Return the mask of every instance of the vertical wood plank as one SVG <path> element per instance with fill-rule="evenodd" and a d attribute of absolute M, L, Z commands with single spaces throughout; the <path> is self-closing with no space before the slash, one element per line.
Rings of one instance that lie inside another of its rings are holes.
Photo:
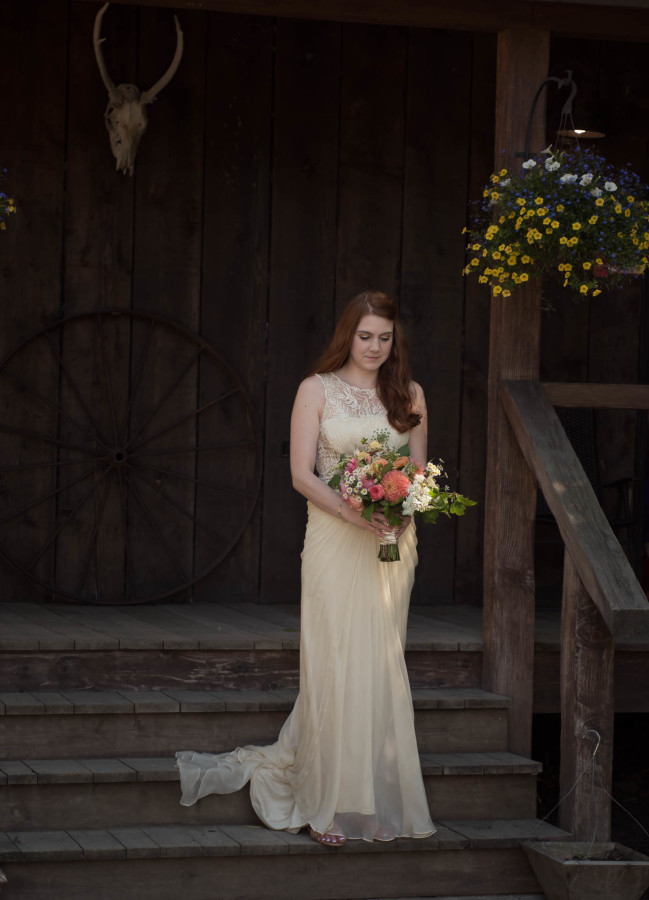
<path fill-rule="evenodd" d="M 578 840 L 608 841 L 610 837 L 611 803 L 608 794 L 612 789 L 614 709 L 614 641 L 599 612 L 585 590 L 567 548 L 564 559 L 563 600 L 561 623 L 561 744 L 560 793 L 563 798 L 560 810 L 560 825 Z M 601 740 L 592 763 L 598 735 Z"/>
<path fill-rule="evenodd" d="M 340 105 L 340 174 L 336 272 L 336 315 L 340 313 L 352 296 L 367 288 L 382 290 L 398 302 L 400 290 L 403 184 L 405 96 L 407 45 L 407 31 L 401 28 L 361 25 L 343 25 L 342 78 Z"/>
<path fill-rule="evenodd" d="M 184 54 L 176 74 L 150 109 L 150 121 L 138 153 L 135 170 L 136 185 L 133 284 L 133 304 L 136 308 L 167 315 L 196 332 L 199 325 L 200 299 L 205 97 L 205 65 L 207 45 L 207 13 L 188 12 L 179 16 L 184 35 Z M 145 470 L 130 481 L 155 518 L 163 516 L 176 524 L 166 528 L 167 538 L 188 581 L 193 574 L 193 532 L 187 517 L 176 513 L 155 489 L 160 486 L 189 516 L 195 512 L 194 483 L 175 477 L 174 473 L 195 478 L 195 461 L 192 453 L 179 457 L 149 455 L 146 462 L 158 471 Z M 145 90 L 164 74 L 174 54 L 176 38 L 173 16 L 167 9 L 141 8 L 140 13 L 138 83 Z M 140 421 L 157 406 L 193 352 L 186 344 L 181 355 L 176 342 L 164 332 L 155 331 L 149 357 L 157 362 L 157 369 L 148 365 L 133 411 L 133 422 Z M 160 565 L 161 541 L 141 510 L 131 506 L 132 539 L 139 544 L 139 556 L 149 564 L 142 563 L 137 574 L 139 584 L 148 586 L 147 592 L 164 587 L 167 579 L 178 577 L 170 562 L 168 572 Z M 142 436 L 157 432 L 197 407 L 199 398 L 196 372 L 193 368 L 163 403 Z M 155 442 L 158 448 L 195 444 L 196 438 L 196 419 L 190 419 Z M 142 346 L 133 349 L 133 360 L 138 359 Z"/>
<path fill-rule="evenodd" d="M 15 0 L 0 4 L 0 29 L 3 39 L 0 90 L 3 100 L 4 129 L 0 164 L 8 170 L 8 182 L 1 188 L 15 198 L 18 210 L 0 236 L 2 303 L 0 307 L 0 359 L 16 344 L 61 314 L 61 259 L 63 223 L 67 55 L 68 45 L 68 4 L 62 0 L 40 1 L 28 4 Z M 45 494 L 55 486 L 55 469 L 49 468 L 27 470 L 29 478 L 12 473 L 0 475 L 0 489 L 5 510 Z M 6 423 L 51 435 L 56 434 L 56 414 L 45 406 L 21 400 L 9 391 L 0 400 L 0 415 Z M 12 540 L 18 540 L 22 549 L 38 550 L 53 531 L 54 521 L 50 516 L 51 505 L 47 503 L 34 507 L 27 518 L 14 519 Z M 0 433 L 7 464 L 55 460 L 53 445 L 21 441 L 15 436 Z M 0 596 L 4 600 L 45 600 L 51 596 L 1 561 Z M 21 373 L 30 378 L 31 386 L 51 396 L 54 367 L 50 361 L 34 358 Z M 47 584 L 52 582 L 53 555 L 47 552 L 37 572 Z"/>
<path fill-rule="evenodd" d="M 213 14 L 209 15 L 209 47 L 207 63 L 206 134 L 201 320 L 201 333 L 236 370 L 252 394 L 260 429 L 264 424 L 269 210 L 270 196 L 270 145 L 272 102 L 273 19 L 267 18 Z M 195 586 L 195 600 L 211 601 L 219 599 L 257 601 L 259 588 L 261 537 L 261 503 L 257 504 L 253 518 L 237 545 L 220 566 Z M 211 468 L 224 462 L 214 458 L 212 466 L 200 455 L 198 466 L 199 477 L 218 481 Z M 197 540 L 195 551 L 197 568 L 200 572 L 211 549 Z M 204 503 L 200 493 L 197 497 L 197 517 L 204 517 Z"/>
<path fill-rule="evenodd" d="M 414 378 L 422 384 L 431 413 L 429 417 L 429 455 L 443 458 L 452 484 L 457 485 L 463 330 L 462 277 L 464 242 L 461 232 L 465 221 L 466 181 L 470 141 L 472 35 L 415 28 L 409 32 L 405 168 L 404 179 L 401 290 L 400 310 L 408 333 Z M 446 520 L 435 528 L 419 528 L 419 562 L 412 602 L 453 602 L 456 525 Z"/>
<path fill-rule="evenodd" d="M 71 6 L 70 35 L 70 92 L 68 108 L 68 142 L 64 286 L 66 316 L 106 307 L 129 308 L 131 303 L 134 180 L 116 171 L 102 114 L 108 99 L 95 62 L 91 39 L 96 9 L 75 1 Z M 71 521 L 64 524 L 57 540 L 56 585 L 93 601 L 107 593 L 114 597 L 123 592 L 125 573 L 124 547 L 121 538 L 123 514 L 118 482 L 96 473 L 92 495 L 87 496 L 93 481 L 85 480 L 61 494 L 57 509 L 59 526 L 79 506 Z M 117 406 L 121 423 L 128 399 L 130 327 L 128 323 L 115 320 L 102 339 L 97 320 L 88 318 L 66 328 L 60 350 L 64 362 L 103 436 L 114 444 L 110 402 Z M 132 81 L 137 73 L 137 9 L 115 6 L 103 20 L 104 54 L 109 73 L 116 83 Z M 61 377 L 61 406 L 79 424 L 94 427 L 67 377 Z M 77 428 L 64 421 L 61 426 L 62 436 L 72 441 L 88 437 Z M 89 538 L 97 522 L 97 553 L 92 552 L 83 578 L 85 556 L 90 552 Z M 107 390 L 105 364 L 111 372 L 111 392 Z M 72 451 L 60 451 L 62 459 L 75 457 Z"/>
<path fill-rule="evenodd" d="M 331 334 L 336 250 L 336 206 L 338 167 L 338 113 L 340 49 L 340 25 L 290 20 L 277 20 L 276 33 L 273 156 L 273 197 L 269 305 L 269 323 L 264 480 L 261 591 L 262 602 L 295 602 L 299 599 L 300 553 L 303 544 L 305 517 L 305 500 L 292 489 L 287 451 L 292 403 L 299 382 L 309 370 Z"/>
<path fill-rule="evenodd" d="M 464 351 L 463 355 L 460 434 L 460 488 L 464 494 L 480 502 L 458 525 L 454 598 L 456 603 L 482 604 L 482 573 L 486 452 L 490 292 L 468 277 L 464 283 Z M 496 38 L 492 35 L 473 34 L 473 45 L 471 81 L 471 118 L 469 176 L 467 187 L 467 201 L 479 201 L 493 160 L 496 69 Z"/>
<path fill-rule="evenodd" d="M 506 379 L 539 379 L 540 287 L 533 285 L 517 290 L 514 302 L 492 297 L 491 309 L 485 524 L 484 588 L 484 679 L 486 688 L 503 693 L 511 698 L 509 747 L 514 752 L 529 756 L 531 746 L 534 639 L 534 604 L 533 544 L 536 497 L 535 482 L 505 417 L 499 398 L 499 383 Z M 535 91 L 547 74 L 550 33 L 528 29 L 510 29 L 499 34 L 498 43 L 495 164 L 498 168 L 505 161 L 515 165 L 514 151 L 523 147 L 528 114 Z M 538 111 L 536 132 L 532 137 L 532 149 L 541 149 L 545 144 Z"/>

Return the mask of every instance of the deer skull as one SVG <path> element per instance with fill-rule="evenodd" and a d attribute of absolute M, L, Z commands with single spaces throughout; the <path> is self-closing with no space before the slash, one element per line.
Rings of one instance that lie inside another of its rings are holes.
<path fill-rule="evenodd" d="M 135 84 L 122 84 L 115 86 L 107 71 L 101 47 L 104 40 L 101 36 L 101 25 L 103 16 L 110 4 L 106 2 L 95 17 L 93 40 L 95 54 L 100 74 L 109 96 L 109 101 L 104 116 L 106 126 L 109 132 L 112 153 L 116 160 L 116 170 L 133 175 L 135 159 L 140 142 L 148 124 L 146 108 L 172 79 L 180 63 L 183 52 L 183 33 L 175 16 L 177 42 L 175 54 L 167 71 L 149 90 L 141 92 Z"/>

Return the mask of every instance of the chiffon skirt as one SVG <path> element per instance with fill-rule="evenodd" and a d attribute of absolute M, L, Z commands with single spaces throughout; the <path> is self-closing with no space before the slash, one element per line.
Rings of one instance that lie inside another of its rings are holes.
<path fill-rule="evenodd" d="M 400 563 L 384 563 L 377 560 L 378 542 L 375 536 L 346 523 L 310 504 L 302 561 L 300 689 L 297 701 L 273 746 L 248 746 L 214 756 L 186 751 L 178 753 L 183 805 L 191 805 L 206 794 L 234 792 L 250 782 L 251 802 L 260 820 L 270 828 L 296 831 L 307 824 L 320 832 L 331 831 L 366 840 L 396 836 L 426 837 L 435 831 L 428 809 L 415 737 L 413 708 L 403 653 L 409 601 L 417 558 L 415 528 L 412 524 L 399 539 Z"/>

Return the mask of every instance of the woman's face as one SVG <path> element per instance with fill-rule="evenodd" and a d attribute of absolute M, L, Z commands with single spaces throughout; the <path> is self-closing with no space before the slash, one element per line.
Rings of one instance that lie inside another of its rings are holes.
<path fill-rule="evenodd" d="M 352 339 L 350 351 L 350 360 L 360 368 L 366 371 L 377 371 L 388 357 L 392 347 L 394 326 L 391 320 L 373 314 L 367 314 L 361 318 Z"/>

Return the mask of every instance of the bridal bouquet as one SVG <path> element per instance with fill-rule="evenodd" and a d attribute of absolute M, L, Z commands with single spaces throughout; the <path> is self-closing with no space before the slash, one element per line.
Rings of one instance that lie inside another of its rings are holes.
<path fill-rule="evenodd" d="M 395 449 L 390 446 L 388 432 L 377 432 L 371 439 L 362 438 L 360 448 L 351 456 L 342 456 L 334 468 L 328 485 L 340 492 L 343 500 L 356 510 L 362 510 L 362 517 L 371 522 L 374 511 L 381 512 L 393 528 L 399 528 L 403 523 L 403 517 L 418 515 L 426 522 L 435 523 L 440 514 L 462 516 L 468 506 L 474 506 L 475 502 L 448 488 L 446 475 L 442 467 L 443 460 L 429 462 L 424 466 L 410 455 L 410 450 L 407 444 Z M 379 559 L 386 562 L 399 561 L 398 541 L 392 532 L 387 534 L 379 549 Z"/>

